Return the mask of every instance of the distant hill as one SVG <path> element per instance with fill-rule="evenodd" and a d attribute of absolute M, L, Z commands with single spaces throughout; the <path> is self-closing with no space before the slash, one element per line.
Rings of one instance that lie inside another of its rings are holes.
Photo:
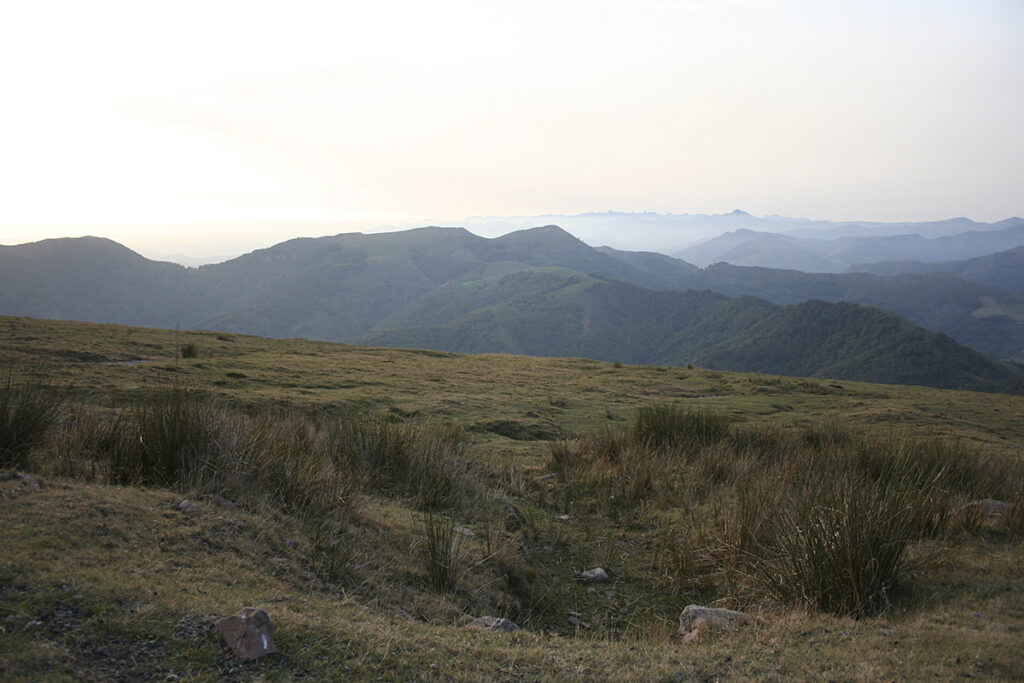
<path fill-rule="evenodd" d="M 889 313 L 863 306 L 812 301 L 783 308 L 754 297 L 731 298 L 707 291 L 653 291 L 562 270 L 526 269 L 514 273 L 450 284 L 443 293 L 434 293 L 380 324 L 377 331 L 356 341 L 369 345 L 426 348 L 466 353 L 506 353 L 545 356 L 583 357 L 636 364 L 684 365 L 690 363 L 720 370 L 753 370 L 770 373 L 956 388 L 1014 391 L 1024 388 L 1022 371 L 960 345 L 947 336 L 926 332 Z M 425 325 L 402 326 L 412 321 L 428 321 Z"/>
<path fill-rule="evenodd" d="M 771 215 L 762 217 L 737 209 L 724 214 L 663 214 L 652 212 L 594 212 L 578 214 L 552 214 L 529 216 L 483 216 L 459 220 L 457 224 L 483 235 L 498 235 L 539 225 L 557 224 L 592 245 L 604 245 L 623 250 L 649 250 L 674 255 L 686 248 L 724 233 L 743 229 L 752 231 L 786 235 L 793 238 L 827 241 L 843 238 L 865 237 L 870 238 L 915 234 L 927 239 L 955 235 L 973 231 L 985 232 L 1004 229 L 1024 222 L 1019 217 L 993 223 L 976 222 L 962 217 L 936 221 L 887 223 L 867 221 L 829 221 Z"/>
<path fill-rule="evenodd" d="M 184 294 L 189 288 L 189 274 L 186 268 L 174 264 L 151 261 L 109 239 L 91 237 L 54 239 L 14 246 L 0 246 L 0 308 L 5 314 L 102 322 L 134 323 L 138 325 L 172 327 L 188 318 L 188 303 Z"/>
<path fill-rule="evenodd" d="M 951 273 L 1019 295 L 1024 296 L 1024 245 L 1006 251 L 970 259 L 936 262 L 912 261 L 887 261 L 861 264 L 849 267 L 848 272 L 870 273 L 885 276 L 894 276 L 907 274 L 942 273 Z"/>
<path fill-rule="evenodd" d="M 556 226 L 545 226 L 487 240 L 460 228 L 424 228 L 397 233 L 296 239 L 222 263 L 192 268 L 150 261 L 113 242 L 97 238 L 54 240 L 0 249 L 0 313 L 188 329 L 215 329 L 270 336 L 431 347 L 462 351 L 500 350 L 539 355 L 583 355 L 635 363 L 713 362 L 752 330 L 753 323 L 777 313 L 778 306 L 810 300 L 847 301 L 880 307 L 1001 358 L 1018 357 L 1024 348 L 1024 300 L 992 287 L 942 273 L 890 278 L 866 274 L 809 274 L 796 271 L 718 265 L 703 269 L 662 254 L 591 247 Z M 971 388 L 999 384 L 980 371 Z M 902 371 L 887 381 L 919 381 Z M 888 341 L 870 347 L 883 356 Z"/>
<path fill-rule="evenodd" d="M 942 261 L 987 255 L 1024 245 L 1024 219 L 1010 219 L 986 226 L 991 229 L 974 229 L 955 234 L 926 237 L 916 233 L 893 235 L 823 237 L 821 232 L 779 233 L 739 229 L 675 252 L 674 256 L 702 267 L 720 262 L 738 265 L 802 270 L 806 272 L 842 272 L 855 264 L 894 260 Z"/>
<path fill-rule="evenodd" d="M 899 383 L 949 388 L 960 386 L 995 387 L 1017 393 L 1024 391 L 1024 377 L 1019 370 L 1007 374 L 1005 365 L 962 346 L 946 335 L 927 333 L 896 316 L 873 308 L 846 303 L 830 304 L 819 301 L 810 301 L 781 309 L 754 324 L 731 344 L 711 351 L 701 360 L 709 367 L 732 370 L 742 367 L 763 371 L 769 367 L 779 374 L 887 382 L 899 376 Z"/>
<path fill-rule="evenodd" d="M 923 328 L 944 333 L 965 344 L 999 358 L 1024 359 L 1024 299 L 991 286 L 967 280 L 961 277 L 942 273 L 889 277 L 860 273 L 839 274 L 809 273 L 787 270 L 733 266 L 728 264 L 717 264 L 701 271 L 699 281 L 691 286 L 709 289 L 731 296 L 756 295 L 783 306 L 813 299 L 835 302 L 843 301 L 877 307 L 894 313 Z"/>
<path fill-rule="evenodd" d="M 786 235 L 743 229 L 739 229 L 719 236 L 678 252 L 675 257 L 702 267 L 722 262 L 740 266 L 757 266 L 813 272 L 840 272 L 847 267 L 843 263 L 817 253 L 802 243 L 809 241 L 792 238 Z"/>

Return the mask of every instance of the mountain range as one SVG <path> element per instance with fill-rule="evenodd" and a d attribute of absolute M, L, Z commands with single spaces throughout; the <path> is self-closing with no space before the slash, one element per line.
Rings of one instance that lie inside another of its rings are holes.
<path fill-rule="evenodd" d="M 500 352 L 550 356 L 581 356 L 627 363 L 697 365 L 712 368 L 960 388 L 1015 391 L 1021 387 L 1021 368 L 989 356 L 1018 358 L 1024 348 L 1024 299 L 992 285 L 945 273 L 905 274 L 894 277 L 865 273 L 817 274 L 720 264 L 703 269 L 663 254 L 591 247 L 556 226 L 545 226 L 487 239 L 460 228 L 425 228 L 393 233 L 295 239 L 218 264 L 192 268 L 148 260 L 117 243 L 100 238 L 60 239 L 0 248 L 0 313 L 186 329 L 212 329 L 277 337 L 296 337 L 469 352 Z"/>
<path fill-rule="evenodd" d="M 994 224 L 985 224 L 986 229 L 973 229 L 950 235 L 926 237 L 919 233 L 864 236 L 824 236 L 807 237 L 807 230 L 796 233 L 767 232 L 744 228 L 727 232 L 714 238 L 675 252 L 673 256 L 702 267 L 720 262 L 736 265 L 794 269 L 809 272 L 842 272 L 859 265 L 882 261 L 907 260 L 934 262 L 983 256 L 1024 245 L 1024 219 L 1014 218 Z"/>
<path fill-rule="evenodd" d="M 498 216 L 472 217 L 455 223 L 481 235 L 496 236 L 541 225 L 556 224 L 590 244 L 608 245 L 623 250 L 649 250 L 675 255 L 702 242 L 729 232 L 744 231 L 782 235 L 791 240 L 809 240 L 813 243 L 823 242 L 822 249 L 828 250 L 830 241 L 862 238 L 872 239 L 913 235 L 928 240 L 972 233 L 989 233 L 1020 225 L 1023 221 L 1019 218 L 1010 218 L 994 223 L 978 222 L 962 217 L 933 221 L 905 222 L 831 221 L 773 215 L 759 216 L 737 209 L 723 214 L 664 214 L 653 212 L 593 212 L 577 214 L 550 214 L 530 216 Z M 945 258 L 961 258 L 980 254 L 953 254 Z M 779 266 L 769 263 L 751 263 L 746 265 Z M 919 254 L 907 258 L 925 258 Z"/>

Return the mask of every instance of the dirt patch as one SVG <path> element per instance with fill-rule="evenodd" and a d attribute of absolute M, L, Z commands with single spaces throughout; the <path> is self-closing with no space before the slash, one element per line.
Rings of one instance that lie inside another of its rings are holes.
<path fill-rule="evenodd" d="M 549 441 L 559 439 L 562 433 L 556 426 L 539 423 L 524 423 L 513 420 L 497 420 L 474 424 L 471 431 L 494 433 L 514 440 L 525 441 Z"/>

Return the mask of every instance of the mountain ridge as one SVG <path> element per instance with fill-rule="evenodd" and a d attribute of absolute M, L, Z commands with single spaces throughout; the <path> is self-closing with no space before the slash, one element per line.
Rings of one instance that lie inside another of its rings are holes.
<path fill-rule="evenodd" d="M 348 342 L 358 341 L 421 346 L 445 338 L 446 350 L 523 352 L 538 355 L 592 355 L 629 362 L 662 363 L 712 362 L 729 337 L 749 335 L 754 318 L 773 315 L 778 306 L 813 299 L 848 300 L 852 286 L 867 303 L 919 313 L 912 297 L 898 298 L 903 292 L 927 292 L 939 282 L 950 289 L 951 311 L 930 321 L 951 327 L 961 337 L 983 342 L 996 330 L 1004 334 L 1007 357 L 1024 346 L 1024 323 L 1000 312 L 1024 311 L 1024 303 L 993 288 L 946 275 L 901 276 L 906 282 L 863 274 L 812 277 L 799 272 L 714 266 L 704 270 L 660 254 L 593 248 L 561 228 L 548 225 L 495 238 L 482 238 L 462 228 L 429 227 L 404 232 L 293 239 L 219 264 L 190 268 L 153 262 L 113 242 L 91 238 L 0 249 L 0 268 L 0 313 L 194 329 L 215 329 L 273 337 L 301 337 Z M 1000 383 L 980 376 L 974 386 L 994 387 Z M 1012 366 L 1002 366 L 1008 380 L 1013 375 Z M 36 254 L 32 259 L 18 261 L 22 253 Z M 695 295 L 685 290 L 716 290 Z M 982 363 L 973 355 L 967 365 Z M 888 353 L 882 342 L 876 352 Z M 702 312 L 676 310 L 696 307 Z"/>

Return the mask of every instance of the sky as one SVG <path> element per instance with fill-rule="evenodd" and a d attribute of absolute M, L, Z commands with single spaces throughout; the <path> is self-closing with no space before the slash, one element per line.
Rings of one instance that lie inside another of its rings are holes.
<path fill-rule="evenodd" d="M 468 216 L 563 214 L 608 210 L 695 213 L 747 212 L 837 220 L 929 220 L 961 216 L 989 222 L 1024 213 L 1024 3 L 1019 0 L 559 0 L 308 1 L 35 1 L 4 3 L 0 24 L 0 245 L 88 233 L 113 238 L 145 254 L 238 252 L 292 238 L 296 229 L 326 234 L 384 226 L 455 225 Z"/>

